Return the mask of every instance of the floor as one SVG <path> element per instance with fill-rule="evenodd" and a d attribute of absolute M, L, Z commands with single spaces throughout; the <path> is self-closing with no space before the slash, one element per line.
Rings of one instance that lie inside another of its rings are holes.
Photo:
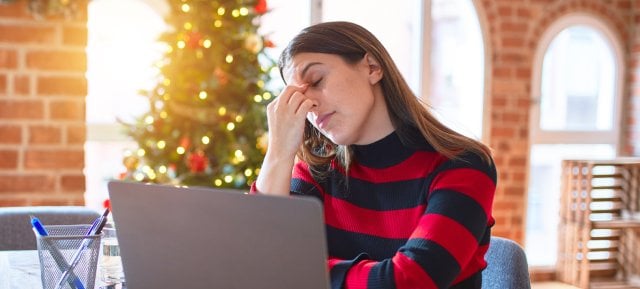
<path fill-rule="evenodd" d="M 535 283 L 532 283 L 532 289 L 577 289 L 577 287 L 576 287 L 562 283 L 556 282 L 539 282 Z"/>

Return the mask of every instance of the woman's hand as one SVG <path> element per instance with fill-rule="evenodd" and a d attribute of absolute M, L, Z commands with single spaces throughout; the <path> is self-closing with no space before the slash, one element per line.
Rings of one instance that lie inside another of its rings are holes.
<path fill-rule="evenodd" d="M 309 85 L 304 84 L 301 86 L 287 85 L 276 99 L 267 106 L 267 114 L 269 133 L 268 155 L 270 152 L 283 157 L 295 157 L 296 152 L 302 142 L 305 122 L 307 114 L 316 103 L 304 94 Z"/>
<path fill-rule="evenodd" d="M 267 194 L 280 195 L 288 195 L 290 192 L 291 175 L 293 168 L 296 153 L 302 142 L 306 117 L 307 113 L 312 109 L 316 102 L 305 95 L 308 84 L 300 86 L 288 85 L 275 100 L 267 106 L 267 116 L 269 132 L 269 141 L 266 155 L 256 182 L 256 188 L 258 192 Z"/>

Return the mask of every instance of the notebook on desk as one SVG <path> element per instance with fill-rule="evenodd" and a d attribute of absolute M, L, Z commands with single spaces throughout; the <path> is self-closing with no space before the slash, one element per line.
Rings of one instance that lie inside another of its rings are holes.
<path fill-rule="evenodd" d="M 321 203 L 315 199 L 258 195 L 248 195 L 233 191 L 208 188 L 181 188 L 170 186 L 120 182 L 109 182 L 108 187 L 128 289 L 186 288 L 195 289 L 201 288 L 242 289 L 252 288 L 275 289 L 292 288 L 329 289 L 329 283 L 326 262 L 326 242 Z"/>

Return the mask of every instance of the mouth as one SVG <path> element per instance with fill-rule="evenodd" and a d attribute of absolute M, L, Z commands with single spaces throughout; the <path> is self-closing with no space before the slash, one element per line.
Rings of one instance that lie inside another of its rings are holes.
<path fill-rule="evenodd" d="M 323 129 L 327 126 L 328 122 L 330 119 L 335 113 L 335 111 L 333 112 L 324 114 L 317 117 L 315 122 L 317 127 L 321 129 Z"/>

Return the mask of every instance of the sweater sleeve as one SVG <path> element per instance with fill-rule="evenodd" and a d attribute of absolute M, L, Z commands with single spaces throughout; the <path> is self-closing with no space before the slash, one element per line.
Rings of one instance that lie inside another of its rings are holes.
<path fill-rule="evenodd" d="M 496 182 L 495 166 L 487 164 L 478 158 L 472 157 L 457 161 L 449 161 L 440 166 L 434 173 L 428 188 L 427 206 L 417 225 L 406 243 L 398 249 L 394 256 L 388 259 L 375 261 L 362 254 L 353 260 L 343 260 L 332 258 L 328 260 L 331 277 L 332 288 L 363 288 L 448 288 L 482 270 L 486 265 L 484 254 L 488 246 L 489 230 L 494 221 L 491 214 Z"/>

